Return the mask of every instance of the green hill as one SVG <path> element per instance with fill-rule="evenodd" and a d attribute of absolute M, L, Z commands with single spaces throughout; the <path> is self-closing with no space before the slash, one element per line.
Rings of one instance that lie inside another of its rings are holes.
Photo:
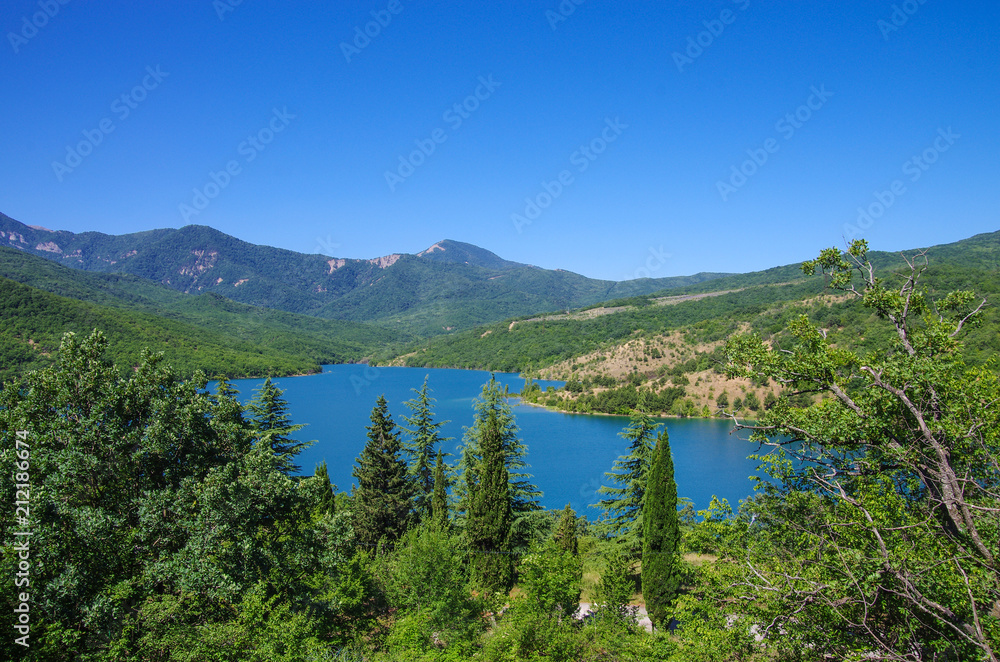
<path fill-rule="evenodd" d="M 412 345 L 399 352 L 381 352 L 378 360 L 413 366 L 455 367 L 515 371 L 536 371 L 601 350 L 609 351 L 639 337 L 655 337 L 681 331 L 694 343 L 717 343 L 746 324 L 767 335 L 779 332 L 791 316 L 805 312 L 827 324 L 853 346 L 866 343 L 866 320 L 835 299 L 814 302 L 825 290 L 822 276 L 805 277 L 797 264 L 752 273 L 723 276 L 701 284 L 664 291 L 658 294 L 614 301 L 568 313 L 515 318 Z M 994 300 L 1000 289 L 997 265 L 1000 258 L 1000 231 L 928 249 L 929 268 L 923 282 L 933 292 L 964 287 Z M 996 331 L 999 322 L 995 309 L 989 310 L 985 327 L 971 331 L 966 348 L 975 363 L 982 363 L 1000 348 Z M 899 253 L 871 252 L 872 261 L 886 278 L 906 265 Z"/>
<path fill-rule="evenodd" d="M 6 379 L 20 371 L 46 365 L 64 330 L 86 333 L 98 327 L 112 339 L 117 359 L 123 364 L 136 363 L 142 346 L 163 352 L 179 371 L 187 375 L 200 368 L 213 376 L 247 376 L 315 372 L 321 364 L 361 360 L 377 349 L 413 338 L 385 328 L 351 322 L 327 320 L 241 304 L 215 294 L 186 295 L 135 276 L 81 272 L 8 248 L 0 248 L 0 317 L 3 321 L 0 352 L 4 356 L 2 379 Z"/>
<path fill-rule="evenodd" d="M 619 282 L 592 279 L 567 271 L 543 269 L 506 260 L 473 245 L 445 240 L 416 255 L 395 254 L 372 259 L 345 259 L 250 244 L 203 225 L 114 236 L 91 232 L 77 234 L 28 226 L 0 214 L 0 244 L 74 268 L 94 272 L 131 274 L 188 294 L 214 293 L 242 303 L 324 318 L 373 323 L 426 337 L 514 316 L 586 306 L 617 297 L 627 297 L 700 283 L 721 276 L 716 274 Z"/>

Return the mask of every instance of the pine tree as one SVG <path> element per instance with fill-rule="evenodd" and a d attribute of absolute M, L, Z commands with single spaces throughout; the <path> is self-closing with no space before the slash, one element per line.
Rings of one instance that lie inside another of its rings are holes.
<path fill-rule="evenodd" d="M 405 452 L 410 456 L 409 467 L 410 474 L 415 484 L 414 508 L 420 518 L 425 519 L 431 515 L 433 494 L 435 485 L 433 466 L 435 453 L 440 443 L 449 439 L 440 437 L 439 429 L 448 421 L 434 422 L 433 417 L 433 400 L 430 396 L 426 377 L 420 390 L 412 389 L 418 396 L 405 403 L 414 414 L 403 418 L 410 427 L 403 428 L 411 437 L 405 444 Z"/>
<path fill-rule="evenodd" d="M 669 610 L 677 596 L 680 586 L 680 533 L 677 509 L 677 491 L 667 431 L 663 430 L 658 436 L 651 467 L 649 472 L 643 512 L 643 538 L 641 579 L 643 596 L 653 625 L 662 629 L 669 624 Z"/>
<path fill-rule="evenodd" d="M 537 499 L 543 494 L 531 481 L 532 476 L 522 471 L 529 466 L 524 459 L 527 453 L 527 448 L 518 437 L 518 429 L 511 409 L 504 396 L 504 392 L 492 375 L 490 381 L 484 385 L 481 398 L 474 403 L 475 415 L 473 425 L 465 431 L 458 464 L 459 479 L 454 486 L 454 492 L 457 503 L 457 516 L 461 518 L 468 512 L 471 504 L 472 485 L 482 459 L 482 450 L 485 421 L 495 419 L 510 481 L 511 506 L 516 522 L 528 514 L 541 508 Z"/>
<path fill-rule="evenodd" d="M 412 484 L 408 478 L 406 464 L 401 455 L 401 442 L 384 396 L 380 395 L 370 417 L 372 425 L 366 426 L 368 441 L 357 461 L 353 473 L 358 483 L 352 494 L 353 513 L 355 536 L 362 545 L 377 545 L 383 537 L 391 544 L 399 539 L 408 528 L 412 520 Z"/>
<path fill-rule="evenodd" d="M 271 383 L 269 376 L 260 388 L 255 390 L 255 394 L 247 408 L 251 415 L 250 424 L 260 443 L 267 444 L 271 449 L 280 470 L 287 475 L 298 472 L 302 468 L 294 463 L 294 457 L 313 442 L 303 442 L 292 439 L 288 436 L 303 428 L 303 424 L 292 424 L 287 402 L 282 398 L 284 391 Z"/>
<path fill-rule="evenodd" d="M 628 455 L 621 456 L 615 461 L 612 471 L 604 474 L 620 487 L 600 486 L 598 493 L 610 495 L 597 505 L 606 512 L 601 528 L 624 544 L 630 558 L 637 559 L 642 549 L 642 512 L 648 472 L 652 451 L 652 442 L 659 427 L 644 410 L 644 401 L 640 400 L 637 409 L 633 410 L 629 424 L 619 435 L 630 442 Z"/>
<path fill-rule="evenodd" d="M 514 566 L 511 551 L 511 527 L 513 519 L 501 424 L 495 411 L 488 411 L 485 420 L 480 421 L 482 461 L 480 465 L 481 471 L 473 489 L 465 536 L 474 552 L 472 560 L 472 577 L 475 584 L 485 591 L 507 593 L 512 588 L 514 581 Z"/>
<path fill-rule="evenodd" d="M 434 485 L 432 503 L 432 521 L 442 528 L 447 526 L 448 522 L 448 505 L 447 496 L 448 480 L 445 473 L 442 450 L 438 450 L 434 476 Z"/>
<path fill-rule="evenodd" d="M 563 511 L 557 526 L 554 536 L 559 547 L 564 550 L 576 555 L 578 551 L 578 544 L 576 518 L 576 514 L 568 502 Z"/>

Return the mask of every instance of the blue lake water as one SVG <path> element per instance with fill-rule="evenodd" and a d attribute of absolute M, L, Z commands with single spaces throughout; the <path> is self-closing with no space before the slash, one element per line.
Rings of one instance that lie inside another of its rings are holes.
<path fill-rule="evenodd" d="M 491 374 L 483 371 L 412 368 L 374 368 L 362 365 L 326 365 L 322 374 L 271 380 L 284 392 L 293 421 L 307 425 L 293 437 L 302 440 L 318 440 L 297 457 L 304 473 L 310 474 L 317 463 L 326 460 L 331 479 L 340 489 L 349 491 L 354 481 L 351 474 L 355 460 L 365 445 L 370 412 L 379 394 L 385 394 L 394 422 L 405 425 L 402 416 L 412 414 L 403 403 L 415 396 L 411 389 L 420 388 L 426 375 L 434 399 L 436 420 L 450 420 L 441 430 L 450 440 L 443 445 L 445 452 L 455 453 L 465 428 L 473 423 L 473 403 Z M 562 508 L 568 501 L 578 513 L 595 520 L 602 511 L 586 506 L 598 502 L 597 488 L 608 483 L 603 473 L 610 470 L 615 459 L 627 451 L 627 444 L 618 434 L 628 423 L 627 417 L 567 414 L 518 403 L 513 409 L 523 442 L 528 446 L 528 460 L 535 484 L 544 492 L 541 502 L 545 508 Z M 732 424 L 723 420 L 662 418 L 668 428 L 679 496 L 691 498 L 699 509 L 707 507 L 713 494 L 728 499 L 734 507 L 752 493 L 757 462 L 746 458 L 757 447 L 731 433 Z M 242 401 L 247 402 L 264 380 L 234 380 Z M 521 390 L 524 380 L 513 374 L 496 373 L 496 379 L 513 393 Z M 562 383 L 539 381 L 542 388 Z"/>

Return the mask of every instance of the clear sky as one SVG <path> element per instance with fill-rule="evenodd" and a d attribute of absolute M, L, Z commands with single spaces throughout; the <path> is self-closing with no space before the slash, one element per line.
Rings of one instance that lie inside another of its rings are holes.
<path fill-rule="evenodd" d="M 6 0 L 0 9 L 0 80 L 4 94 L 0 110 L 0 211 L 30 225 L 114 234 L 203 223 L 251 242 L 342 257 L 366 258 L 396 252 L 417 252 L 444 238 L 473 243 L 513 260 L 610 279 L 759 269 L 806 259 L 849 236 L 864 236 L 876 248 L 892 250 L 948 242 L 1000 227 L 1000 3 L 934 0 L 807 2 L 745 0 L 604 2 L 592 0 L 484 2 L 384 0 L 293 3 L 261 0 L 174 0 L 160 2 L 57 0 Z"/>

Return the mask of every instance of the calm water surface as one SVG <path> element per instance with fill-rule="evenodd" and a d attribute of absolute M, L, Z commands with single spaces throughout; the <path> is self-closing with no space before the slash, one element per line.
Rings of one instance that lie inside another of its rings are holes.
<path fill-rule="evenodd" d="M 370 412 L 378 396 L 384 393 L 395 423 L 404 425 L 403 416 L 412 414 L 403 403 L 416 395 L 410 390 L 421 386 L 426 375 L 435 403 L 436 420 L 450 420 L 443 428 L 444 435 L 452 438 L 444 444 L 445 452 L 455 453 L 465 428 L 473 424 L 472 404 L 491 374 L 483 371 L 413 368 L 373 368 L 361 365 L 326 365 L 322 374 L 271 380 L 285 392 L 293 422 L 307 425 L 295 435 L 296 439 L 317 441 L 297 458 L 305 473 L 311 473 L 316 463 L 326 460 L 332 481 L 343 491 L 352 488 L 354 461 L 364 447 Z M 535 484 L 544 492 L 541 502 L 545 508 L 562 508 L 568 501 L 577 512 L 594 520 L 602 511 L 587 506 L 599 500 L 596 489 L 607 482 L 603 473 L 610 470 L 615 459 L 627 450 L 627 443 L 617 434 L 629 423 L 627 417 L 567 414 L 526 405 L 513 406 L 522 441 L 528 446 L 528 460 Z M 698 509 L 707 507 L 713 494 L 729 499 L 733 507 L 753 492 L 752 474 L 756 474 L 756 462 L 745 457 L 757 447 L 731 433 L 731 423 L 721 420 L 689 419 L 661 419 L 668 426 L 679 496 L 691 498 Z M 247 402 L 264 380 L 234 380 L 242 401 Z M 496 373 L 497 381 L 508 386 L 511 392 L 521 391 L 524 380 L 514 374 Z M 561 382 L 540 382 L 540 386 L 561 386 Z"/>

